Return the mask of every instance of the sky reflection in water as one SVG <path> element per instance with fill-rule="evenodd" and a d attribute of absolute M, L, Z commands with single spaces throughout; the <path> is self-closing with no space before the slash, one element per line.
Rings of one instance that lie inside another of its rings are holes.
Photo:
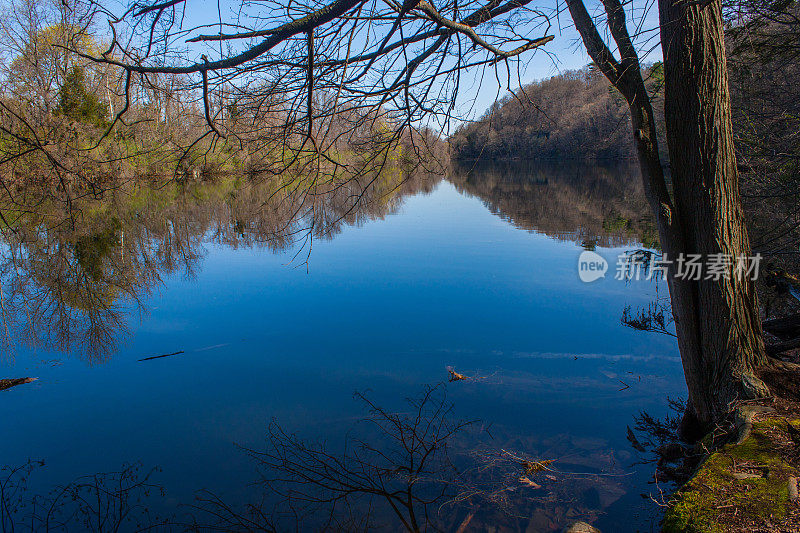
<path fill-rule="evenodd" d="M 292 261 L 297 247 L 275 253 L 263 248 L 222 244 L 209 230 L 194 249 L 201 255 L 191 276 L 179 270 L 165 275 L 152 293 L 142 295 L 141 310 L 124 316 L 129 331 L 99 363 L 89 364 L 83 345 L 69 354 L 42 346 L 31 349 L 19 344 L 0 363 L 0 377 L 38 376 L 41 380 L 0 393 L 0 416 L 5 424 L 0 449 L 3 464 L 18 464 L 30 458 L 45 458 L 47 465 L 31 482 L 45 487 L 87 473 L 115 470 L 124 462 L 163 467 L 157 481 L 167 488 L 166 508 L 190 499 L 197 488 L 208 488 L 237 502 L 248 498 L 253 464 L 234 444 L 260 448 L 270 419 L 307 437 L 335 439 L 364 413 L 352 392 L 368 390 L 376 402 L 392 409 L 427 385 L 448 379 L 447 368 L 484 379 L 449 384 L 448 393 L 459 415 L 490 423 L 494 445 L 553 460 L 563 470 L 631 473 L 608 481 L 589 495 L 574 482 L 552 487 L 560 502 L 547 504 L 541 513 L 524 510 L 534 528 L 562 527 L 577 507 L 594 506 L 597 525 L 605 531 L 650 530 L 654 505 L 639 496 L 656 489 L 647 483 L 653 468 L 634 464 L 638 457 L 625 438 L 639 410 L 665 415 L 667 398 L 686 395 L 674 338 L 635 331 L 619 323 L 624 306 L 645 306 L 667 289 L 645 281 L 628 284 L 612 279 L 617 253 L 649 239 L 635 177 L 626 177 L 629 170 L 562 165 L 556 169 L 481 168 L 433 186 L 432 192 L 406 195 L 377 219 L 346 226 L 331 240 L 315 240 L 306 268 L 302 256 Z M 577 257 L 592 241 L 613 268 L 605 279 L 585 285 L 577 277 Z M 184 353 L 142 362 L 142 358 L 180 351 Z"/>

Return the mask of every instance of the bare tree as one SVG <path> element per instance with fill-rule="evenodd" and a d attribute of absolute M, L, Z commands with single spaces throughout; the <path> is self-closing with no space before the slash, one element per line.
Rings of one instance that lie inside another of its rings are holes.
<path fill-rule="evenodd" d="M 339 0 L 330 3 L 310 2 L 285 6 L 280 2 L 260 4 L 257 9 L 243 2 L 232 23 L 219 19 L 216 33 L 207 33 L 207 26 L 184 29 L 178 22 L 194 8 L 184 2 L 148 3 L 136 4 L 121 15 L 107 14 L 114 37 L 104 54 L 85 58 L 118 67 L 128 81 L 135 76 L 147 78 L 160 74 L 192 76 L 195 82 L 191 87 L 201 103 L 210 134 L 220 137 L 258 137 L 262 144 L 279 145 L 292 164 L 309 155 L 321 153 L 330 165 L 332 157 L 327 156 L 341 139 L 354 135 L 391 142 L 434 115 L 452 115 L 462 70 L 469 67 L 508 65 L 509 61 L 550 41 L 548 16 L 527 6 L 530 0 L 483 3 L 474 1 L 450 3 L 436 7 L 427 1 Z M 524 35 L 535 29 L 546 35 L 532 39 Z"/>

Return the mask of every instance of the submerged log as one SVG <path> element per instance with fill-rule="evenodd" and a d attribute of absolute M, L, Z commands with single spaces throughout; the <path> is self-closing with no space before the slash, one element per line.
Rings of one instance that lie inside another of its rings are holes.
<path fill-rule="evenodd" d="M 165 354 L 147 357 L 138 360 L 139 362 L 146 361 L 174 356 L 175 355 L 179 355 L 185 353 L 183 352 L 185 351 L 181 350 L 179 351 Z"/>

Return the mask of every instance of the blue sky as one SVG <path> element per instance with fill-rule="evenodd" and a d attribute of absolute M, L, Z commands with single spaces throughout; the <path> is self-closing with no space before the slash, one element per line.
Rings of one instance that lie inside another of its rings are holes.
<path fill-rule="evenodd" d="M 591 61 L 571 23 L 570 17 L 561 0 L 543 0 L 539 5 L 549 10 L 560 4 L 562 13 L 559 19 L 554 21 L 549 33 L 556 38 L 545 46 L 545 51 L 538 50 L 524 55 L 518 65 L 512 65 L 517 71 L 512 73 L 512 78 L 510 82 L 505 68 L 489 72 L 476 69 L 463 75 L 457 103 L 457 115 L 464 118 L 475 118 L 483 114 L 496 99 L 508 94 L 509 87 L 516 89 L 519 85 L 550 77 L 566 70 L 581 68 Z M 204 24 L 212 25 L 218 22 L 220 12 L 224 21 L 233 22 L 236 9 L 240 4 L 240 0 L 188 0 L 184 28 Z M 650 42 L 656 34 L 657 22 L 657 9 L 650 7 L 652 0 L 633 0 L 625 4 L 628 15 L 634 14 L 637 21 L 629 20 L 629 30 L 633 35 L 639 27 L 649 30 Z M 644 63 L 661 60 L 661 49 L 641 37 L 639 44 L 640 54 Z M 592 0 L 585 0 L 590 13 L 599 13 L 601 4 Z M 258 12 L 257 1 L 248 7 L 249 14 Z M 215 33 L 210 27 L 207 33 Z M 645 13 L 644 20 L 640 20 Z"/>

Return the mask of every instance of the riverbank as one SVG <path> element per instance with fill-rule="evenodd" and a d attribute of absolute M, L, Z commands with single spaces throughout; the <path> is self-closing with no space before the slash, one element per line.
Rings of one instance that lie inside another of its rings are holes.
<path fill-rule="evenodd" d="M 718 431 L 712 432 L 695 447 L 699 450 L 714 450 L 703 459 L 690 479 L 670 500 L 663 524 L 664 532 L 771 532 L 800 530 L 800 501 L 798 497 L 798 480 L 800 476 L 800 393 L 796 388 L 800 375 L 798 367 L 780 365 L 762 372 L 762 378 L 769 386 L 775 397 L 755 404 L 748 404 L 737 409 L 732 432 Z"/>

